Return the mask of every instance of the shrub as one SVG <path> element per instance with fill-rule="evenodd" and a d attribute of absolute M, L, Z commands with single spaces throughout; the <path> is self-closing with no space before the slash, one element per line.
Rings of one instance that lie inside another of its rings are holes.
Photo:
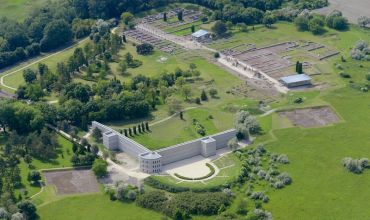
<path fill-rule="evenodd" d="M 146 43 L 141 44 L 136 46 L 137 52 L 138 54 L 143 55 L 148 55 L 152 53 L 153 53 L 154 48 L 153 45 Z"/>
<path fill-rule="evenodd" d="M 287 185 L 291 184 L 292 180 L 288 173 L 284 172 L 280 174 L 276 177 L 276 178 L 280 181 L 285 185 Z"/>
<path fill-rule="evenodd" d="M 212 87 L 209 91 L 210 96 L 213 98 L 215 98 L 216 97 L 218 93 L 217 89 L 213 88 Z"/>
<path fill-rule="evenodd" d="M 96 176 L 100 178 L 101 177 L 105 176 L 107 173 L 107 169 L 108 165 L 107 162 L 102 159 L 98 159 L 96 160 L 95 160 L 93 164 L 92 169 Z"/>
<path fill-rule="evenodd" d="M 370 80 L 370 73 L 366 74 L 366 78 L 369 82 Z"/>
<path fill-rule="evenodd" d="M 237 150 L 239 146 L 238 141 L 239 140 L 235 137 L 233 138 L 228 141 L 228 147 L 232 150 Z"/>
<path fill-rule="evenodd" d="M 272 220 L 273 218 L 272 219 L 272 214 L 270 212 L 257 208 L 255 210 L 254 208 L 253 214 L 247 219 L 253 220 L 251 219 L 266 220 Z"/>
<path fill-rule="evenodd" d="M 337 64 L 335 67 L 340 70 L 343 70 L 343 66 L 341 64 Z"/>
<path fill-rule="evenodd" d="M 349 157 L 347 157 L 342 160 L 342 162 L 343 166 L 349 170 L 351 172 L 358 174 L 362 173 L 364 168 L 369 168 L 369 159 L 367 158 L 357 159 L 353 159 Z"/>
<path fill-rule="evenodd" d="M 158 211 L 163 211 L 166 205 L 166 203 L 168 200 L 168 199 L 165 193 L 162 192 L 157 190 L 153 190 L 145 193 L 137 197 L 136 202 L 137 205 L 141 207 L 150 209 Z"/>
<path fill-rule="evenodd" d="M 40 172 L 36 170 L 33 170 L 29 172 L 28 177 L 28 181 L 30 181 L 32 183 L 38 183 L 41 179 L 41 174 Z"/>
<path fill-rule="evenodd" d="M 217 53 L 214 53 L 214 58 L 217 58 L 215 59 L 220 58 L 220 56 L 219 52 L 215 52 Z"/>
<path fill-rule="evenodd" d="M 342 78 L 351 78 L 351 75 L 347 73 L 343 72 L 341 72 L 340 75 Z"/>
<path fill-rule="evenodd" d="M 196 97 L 195 102 L 196 104 L 200 105 L 201 103 L 201 99 L 198 97 Z"/>
<path fill-rule="evenodd" d="M 276 160 L 278 162 L 284 164 L 288 164 L 289 162 L 288 156 L 284 154 L 282 154 L 278 156 Z"/>
<path fill-rule="evenodd" d="M 250 196 L 249 197 L 254 200 L 260 200 L 266 195 L 262 192 L 252 192 Z"/>

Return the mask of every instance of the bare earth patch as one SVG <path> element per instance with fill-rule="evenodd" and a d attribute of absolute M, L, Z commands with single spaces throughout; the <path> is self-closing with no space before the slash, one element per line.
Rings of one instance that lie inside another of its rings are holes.
<path fill-rule="evenodd" d="M 66 171 L 58 171 L 46 172 L 44 173 L 47 185 L 55 185 L 56 189 L 58 195 L 62 195 L 82 193 L 90 193 L 99 192 L 99 188 L 98 183 L 94 175 L 91 170 L 70 170 Z"/>
<path fill-rule="evenodd" d="M 335 112 L 329 107 L 313 107 L 315 108 L 310 108 L 298 109 L 286 111 L 279 112 L 279 115 L 283 117 L 287 117 L 295 126 L 299 126 L 308 128 L 313 127 L 318 127 L 327 125 L 332 124 L 339 121 L 339 118 Z"/>

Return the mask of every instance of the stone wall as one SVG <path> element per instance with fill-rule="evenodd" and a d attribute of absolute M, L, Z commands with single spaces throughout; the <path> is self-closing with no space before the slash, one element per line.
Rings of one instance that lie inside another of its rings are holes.
<path fill-rule="evenodd" d="M 103 137 L 103 142 L 106 147 L 112 150 L 120 150 L 124 152 L 137 159 L 139 159 L 138 158 L 140 154 L 150 152 L 149 150 L 140 144 L 112 129 L 107 126 L 104 125 L 93 120 L 92 125 L 92 129 L 96 128 L 96 127 L 102 131 Z"/>
<path fill-rule="evenodd" d="M 223 132 L 206 137 L 194 140 L 166 148 L 157 151 L 162 157 L 162 165 L 164 165 L 175 162 L 193 157 L 202 154 L 202 140 L 207 139 L 208 137 L 213 138 L 216 142 L 216 149 L 220 149 L 226 147 L 227 147 L 227 142 L 236 135 L 236 129 L 232 129 Z"/>
<path fill-rule="evenodd" d="M 103 142 L 104 146 L 112 150 L 120 150 L 139 160 L 141 172 L 151 173 L 162 172 L 162 166 L 171 163 L 179 161 L 200 155 L 207 157 L 212 156 L 216 154 L 216 150 L 227 147 L 227 142 L 236 135 L 236 130 L 234 129 L 229 130 L 216 134 L 168 147 L 153 152 L 146 148 L 142 145 L 121 134 L 113 129 L 95 121 L 92 124 L 92 129 L 97 128 L 101 130 L 103 135 Z"/>

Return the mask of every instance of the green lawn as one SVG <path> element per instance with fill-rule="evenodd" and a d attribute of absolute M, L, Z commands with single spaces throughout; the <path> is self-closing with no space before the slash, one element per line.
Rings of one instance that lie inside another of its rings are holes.
<path fill-rule="evenodd" d="M 162 216 L 161 214 L 145 209 L 136 206 L 135 203 L 122 203 L 118 201 L 113 202 L 109 200 L 108 196 L 101 194 L 93 194 L 95 195 L 90 195 L 67 197 L 51 203 L 38 207 L 38 213 L 42 220 L 63 220 L 67 219 L 72 220 L 74 219 L 79 220 L 102 219 L 109 220 L 122 219 L 129 220 L 133 219 L 142 220 L 147 219 L 160 220 Z"/>
<path fill-rule="evenodd" d="M 33 64 L 26 68 L 36 69 L 39 63 L 43 63 L 47 65 L 52 71 L 56 71 L 57 63 L 67 61 L 67 60 L 73 53 L 75 49 L 79 47 L 83 47 L 88 41 L 89 40 L 86 40 L 71 47 L 64 51 L 62 51 L 54 56 L 48 57 L 50 55 L 56 52 L 54 52 L 42 55 L 33 59 L 28 60 L 4 72 L 2 75 L 15 71 L 14 73 L 4 78 L 4 84 L 16 88 L 18 88 L 19 85 L 24 84 L 23 74 L 23 70 L 19 70 L 19 69 L 29 65 L 29 64 Z M 15 91 L 0 86 L 0 88 L 14 93 Z M 46 56 L 47 58 L 41 61 L 37 61 L 44 58 L 45 58 Z"/>
<path fill-rule="evenodd" d="M 39 7 L 44 6 L 47 2 L 49 0 L 0 0 L 0 15 L 15 20 L 19 21 L 23 21 L 29 14 L 33 9 Z"/>
<path fill-rule="evenodd" d="M 58 141 L 61 147 L 58 150 L 58 154 L 56 158 L 45 161 L 34 159 L 32 161 L 32 166 L 31 168 L 36 170 L 56 168 L 70 167 L 72 166 L 70 162 L 70 160 L 73 154 L 72 149 L 72 143 L 63 137 L 58 135 Z M 27 180 L 28 172 L 29 174 L 30 169 L 23 160 L 22 160 L 19 166 L 20 166 L 22 181 L 23 186 L 27 189 L 29 197 L 35 194 L 40 191 L 40 187 L 38 186 L 31 185 Z"/>
<path fill-rule="evenodd" d="M 202 136 L 197 133 L 194 125 L 193 124 L 193 119 L 199 120 L 197 121 L 204 126 L 206 131 L 206 135 L 210 135 L 229 129 L 233 127 L 233 115 L 234 114 L 216 110 L 218 109 L 202 108 L 198 108 L 189 110 L 184 113 L 184 120 L 181 120 L 179 116 L 174 117 L 162 123 L 155 125 L 151 127 L 151 132 L 140 135 L 134 137 L 134 141 L 135 140 L 147 147 L 151 149 L 157 149 L 173 145 L 179 143 L 202 137 Z M 213 119 L 208 118 L 212 114 Z"/>
<path fill-rule="evenodd" d="M 239 175 L 241 168 L 241 161 L 237 158 L 235 154 L 231 153 L 220 158 L 213 161 L 213 162 L 220 170 L 216 177 L 212 178 L 212 179 L 200 182 L 180 182 L 176 179 L 170 176 L 154 176 L 152 177 L 164 183 L 165 183 L 180 187 L 188 187 L 194 189 L 205 189 L 211 187 L 219 186 L 227 183 L 235 179 Z"/>
<path fill-rule="evenodd" d="M 293 178 L 293 184 L 281 190 L 277 190 L 270 194 L 270 201 L 266 206 L 267 210 L 271 211 L 275 219 L 366 219 L 370 212 L 366 207 L 366 203 L 370 198 L 370 188 L 368 184 L 370 180 L 369 171 L 359 175 L 352 174 L 342 167 L 341 160 L 346 156 L 357 158 L 370 156 L 369 150 L 370 142 L 368 135 L 370 115 L 368 114 L 369 106 L 364 100 L 369 100 L 369 94 L 363 94 L 351 89 L 342 89 L 323 97 L 323 99 L 333 105 L 346 122 L 327 127 L 311 129 L 290 128 L 273 131 L 277 140 L 267 145 L 268 149 L 275 152 L 288 154 L 291 164 L 285 168 Z"/>

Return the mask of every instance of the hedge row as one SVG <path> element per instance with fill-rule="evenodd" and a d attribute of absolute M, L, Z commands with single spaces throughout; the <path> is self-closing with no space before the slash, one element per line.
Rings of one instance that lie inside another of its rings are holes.
<path fill-rule="evenodd" d="M 201 180 L 206 179 L 210 177 L 215 174 L 215 169 L 211 164 L 207 163 L 206 162 L 206 166 L 210 169 L 210 171 L 207 175 L 200 177 L 192 178 L 183 176 L 179 174 L 175 173 L 174 175 L 179 178 L 181 179 L 188 180 Z"/>
<path fill-rule="evenodd" d="M 163 182 L 155 178 L 155 177 L 150 176 L 144 180 L 144 183 L 154 188 L 168 191 L 169 192 L 175 193 L 182 192 L 190 191 L 197 192 L 215 192 L 220 191 L 226 187 L 224 185 L 220 185 L 201 188 L 196 188 L 179 186 L 177 185 L 165 182 Z"/>

